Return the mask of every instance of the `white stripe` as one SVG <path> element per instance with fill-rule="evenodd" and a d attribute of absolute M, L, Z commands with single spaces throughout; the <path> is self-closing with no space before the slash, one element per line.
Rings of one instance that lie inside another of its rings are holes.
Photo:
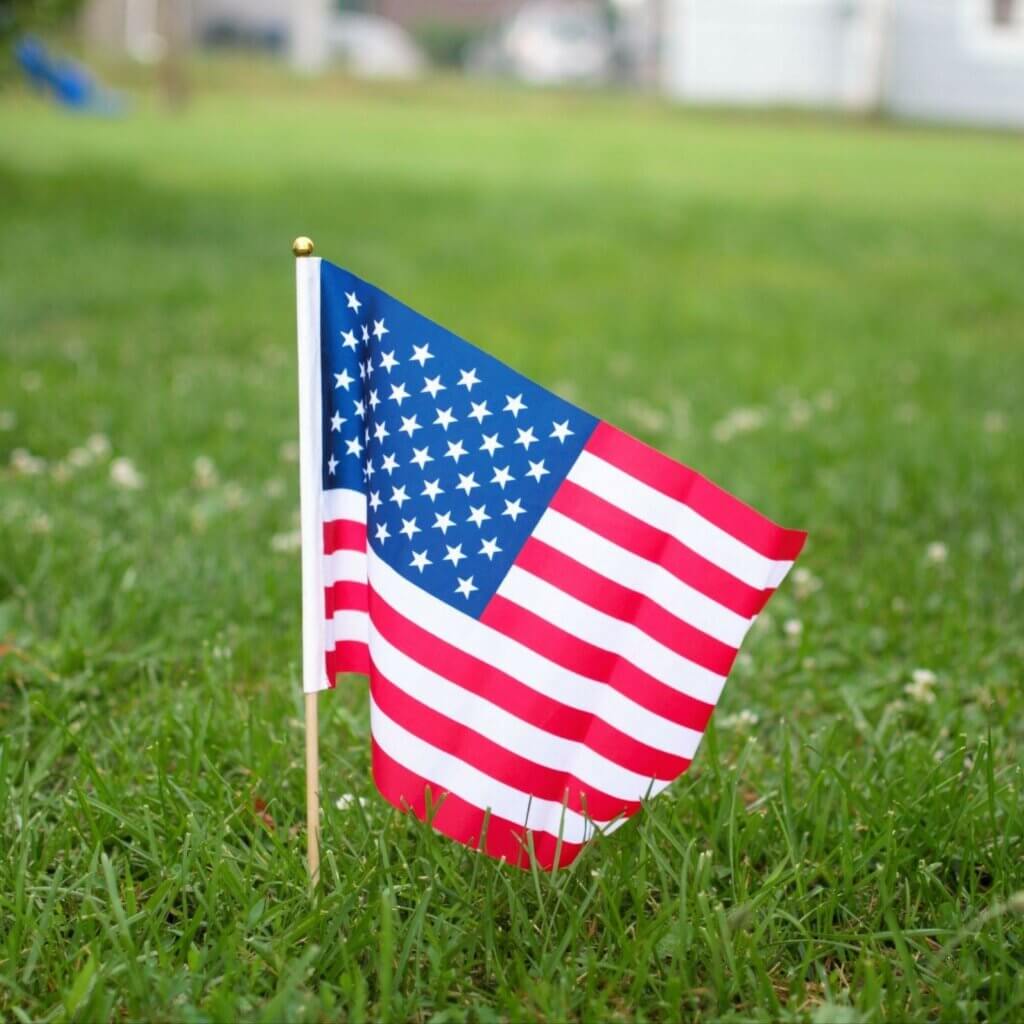
<path fill-rule="evenodd" d="M 666 719 L 643 707 L 609 686 L 567 670 L 436 598 L 404 578 L 371 551 L 366 555 L 371 586 L 392 608 L 436 637 L 505 673 L 532 689 L 563 704 L 589 713 L 648 746 L 691 760 L 701 740 L 701 733 Z"/>
<path fill-rule="evenodd" d="M 327 522 L 335 520 L 350 520 L 365 524 L 367 517 L 367 503 L 365 495 L 361 492 L 346 488 L 324 490 L 321 497 L 323 520 Z"/>
<path fill-rule="evenodd" d="M 738 648 L 752 621 L 734 612 L 681 581 L 661 566 L 623 548 L 556 510 L 549 508 L 542 516 L 535 529 L 533 536 L 618 584 L 649 598 L 673 616 L 734 648 Z"/>
<path fill-rule="evenodd" d="M 329 687 L 324 660 L 322 555 L 323 545 L 320 496 L 322 488 L 322 421 L 320 323 L 320 258 L 303 257 L 295 259 L 297 326 L 300 497 L 302 552 L 302 614 L 303 690 L 309 694 Z"/>
<path fill-rule="evenodd" d="M 640 800 L 659 792 L 670 783 L 643 776 L 620 766 L 578 742 L 554 735 L 521 719 L 420 664 L 393 646 L 371 624 L 369 632 L 369 644 L 374 666 L 395 686 L 420 703 L 437 710 L 466 728 L 474 730 L 510 752 L 548 768 L 573 774 L 586 785 L 605 794 L 625 800 Z"/>
<path fill-rule="evenodd" d="M 624 472 L 584 449 L 568 474 L 568 479 L 641 520 L 668 534 L 739 579 L 757 589 L 777 586 L 792 565 L 792 561 L 776 561 L 765 557 L 701 516 L 692 509 Z"/>
<path fill-rule="evenodd" d="M 323 583 L 325 587 L 337 582 L 367 583 L 367 557 L 364 552 L 343 549 L 323 557 Z"/>
<path fill-rule="evenodd" d="M 551 801 L 540 799 L 493 779 L 473 766 L 429 744 L 400 726 L 383 713 L 371 696 L 371 727 L 374 740 L 388 756 L 411 771 L 482 810 L 487 810 L 499 817 L 534 830 L 562 837 L 564 841 L 575 844 L 583 843 L 595 835 L 595 826 L 609 831 L 609 822 L 592 822 L 580 814 Z"/>
<path fill-rule="evenodd" d="M 716 703 L 725 683 L 724 677 L 682 657 L 633 625 L 600 612 L 545 581 L 513 565 L 497 590 L 497 594 L 557 625 L 561 629 L 590 644 L 616 654 L 671 688 L 712 705 Z"/>
<path fill-rule="evenodd" d="M 367 643 L 369 636 L 369 617 L 366 612 L 353 610 L 341 610 L 335 612 L 332 618 L 325 621 L 325 651 L 331 651 L 339 643 L 346 641 Z"/>

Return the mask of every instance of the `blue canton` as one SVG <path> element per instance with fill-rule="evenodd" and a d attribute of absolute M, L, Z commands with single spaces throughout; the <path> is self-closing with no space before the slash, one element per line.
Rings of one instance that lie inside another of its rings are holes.
<path fill-rule="evenodd" d="M 368 502 L 368 540 L 375 553 L 400 574 L 447 603 L 477 618 L 483 611 L 596 426 L 598 420 L 537 385 L 390 296 L 348 272 L 321 261 L 321 343 L 324 489 L 348 488 L 364 492 Z"/>

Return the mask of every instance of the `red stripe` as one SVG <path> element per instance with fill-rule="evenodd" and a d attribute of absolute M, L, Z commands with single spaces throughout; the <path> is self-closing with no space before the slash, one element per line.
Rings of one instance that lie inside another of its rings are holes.
<path fill-rule="evenodd" d="M 503 672 L 445 642 L 412 622 L 390 607 L 375 591 L 370 591 L 371 623 L 386 640 L 416 662 L 525 721 L 554 735 L 581 743 L 610 760 L 639 774 L 663 780 L 672 780 L 688 768 L 688 759 L 648 746 L 588 712 L 562 704 L 553 696 L 545 696 Z M 700 704 L 701 714 L 690 716 L 686 724 L 703 729 L 711 710 Z M 671 690 L 675 705 L 688 699 Z"/>
<path fill-rule="evenodd" d="M 339 581 L 325 587 L 325 615 L 329 620 L 337 611 L 359 611 L 366 612 L 368 608 L 368 586 L 364 583 L 357 583 L 349 581 Z"/>
<path fill-rule="evenodd" d="M 631 553 L 659 565 L 684 583 L 737 614 L 750 619 L 761 611 L 771 594 L 771 590 L 760 590 L 745 583 L 691 549 L 669 534 L 659 530 L 576 484 L 566 478 L 556 493 L 550 507 Z"/>
<path fill-rule="evenodd" d="M 599 821 L 609 821 L 623 814 L 630 815 L 640 808 L 640 801 L 621 798 L 595 789 L 569 773 L 542 765 L 505 748 L 487 737 L 411 697 L 382 674 L 371 658 L 371 690 L 375 704 L 394 722 L 431 745 L 471 765 L 489 777 L 536 798 L 566 805 L 570 809 Z"/>
<path fill-rule="evenodd" d="M 635 626 L 656 641 L 688 660 L 722 676 L 727 675 L 737 654 L 737 650 L 666 611 L 660 604 L 603 576 L 543 542 L 530 537 L 515 560 L 516 566 L 542 579 L 600 612 Z"/>
<path fill-rule="evenodd" d="M 324 554 L 328 555 L 341 550 L 352 550 L 365 552 L 367 541 L 366 525 L 362 523 L 345 519 L 340 519 L 323 522 L 323 540 Z"/>
<path fill-rule="evenodd" d="M 343 641 L 336 644 L 334 648 L 325 654 L 325 662 L 327 675 L 330 687 L 334 688 L 336 684 L 336 675 L 340 673 L 356 673 L 368 675 L 370 671 L 370 665 L 369 652 L 367 644 L 359 641 Z"/>
<path fill-rule="evenodd" d="M 806 532 L 784 529 L 694 471 L 606 423 L 599 423 L 585 446 L 586 450 L 675 500 L 685 504 L 703 517 L 767 558 L 779 560 L 794 560 L 804 545 Z"/>
<path fill-rule="evenodd" d="M 590 644 L 557 627 L 549 621 L 495 593 L 479 620 L 567 669 L 593 680 L 604 682 L 637 703 L 667 719 L 701 732 L 705 727 L 714 707 L 667 686 L 616 654 Z"/>
<path fill-rule="evenodd" d="M 372 745 L 373 774 L 377 787 L 385 798 L 401 811 L 410 811 L 446 835 L 466 845 L 521 868 L 529 868 L 528 838 L 531 834 L 522 826 L 501 818 L 491 815 L 406 768 L 386 754 L 374 741 Z M 549 870 L 557 863 L 567 867 L 578 855 L 583 845 L 563 842 L 547 833 L 533 832 L 532 837 L 534 854 L 540 867 Z"/>

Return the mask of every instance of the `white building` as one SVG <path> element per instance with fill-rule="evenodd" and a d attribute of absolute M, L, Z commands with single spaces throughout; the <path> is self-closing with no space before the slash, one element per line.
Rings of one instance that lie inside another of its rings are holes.
<path fill-rule="evenodd" d="M 692 102 L 738 105 L 780 105 L 859 110 L 884 109 L 901 116 L 1024 128 L 1024 0 L 665 0 L 661 70 L 663 88 L 671 95 Z"/>

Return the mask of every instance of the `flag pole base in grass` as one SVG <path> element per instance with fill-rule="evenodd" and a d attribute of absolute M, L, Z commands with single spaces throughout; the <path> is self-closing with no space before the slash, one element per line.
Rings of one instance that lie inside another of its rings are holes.
<path fill-rule="evenodd" d="M 318 714 L 318 693 L 305 693 L 306 771 L 307 850 L 307 860 L 311 883 L 314 887 L 318 883 L 320 853 L 319 849 L 320 827 L 319 787 Z"/>

